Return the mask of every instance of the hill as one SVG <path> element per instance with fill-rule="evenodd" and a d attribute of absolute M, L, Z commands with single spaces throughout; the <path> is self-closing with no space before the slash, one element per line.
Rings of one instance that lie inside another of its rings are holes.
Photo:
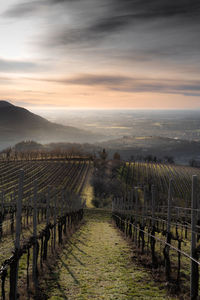
<path fill-rule="evenodd" d="M 109 158 L 112 158 L 115 152 L 118 152 L 123 160 L 135 159 L 140 161 L 141 160 L 148 159 L 148 156 L 156 157 L 159 161 L 160 160 L 164 161 L 170 158 L 174 158 L 174 162 L 181 164 L 188 164 L 190 160 L 195 159 L 198 164 L 200 164 L 200 142 L 194 141 L 190 141 L 178 139 L 167 138 L 155 136 L 124 136 L 123 138 L 115 139 L 102 142 L 94 143 L 83 143 L 61 142 L 52 143 L 44 144 L 39 144 L 35 142 L 18 143 L 15 147 L 15 149 L 20 151 L 29 150 L 45 150 L 50 151 L 59 149 L 62 151 L 67 151 L 71 150 L 78 151 L 85 153 L 96 154 L 98 157 L 98 152 L 105 148 Z"/>
<path fill-rule="evenodd" d="M 162 159 L 166 156 L 173 156 L 177 163 L 188 163 L 189 160 L 193 158 L 198 160 L 200 157 L 200 141 L 191 141 L 173 138 L 162 137 L 156 136 L 124 136 L 124 137 L 100 143 L 97 144 L 105 148 L 109 152 L 111 156 L 114 152 L 118 151 L 123 159 L 128 159 L 132 156 L 139 157 L 144 157 L 151 154 L 152 155 Z"/>
<path fill-rule="evenodd" d="M 6 101 L 0 101 L 0 137 L 1 135 L 0 148 L 2 149 L 9 146 L 12 146 L 16 143 L 22 140 L 36 140 L 41 143 L 58 142 L 76 142 L 80 143 L 85 142 L 92 142 L 97 141 L 100 136 L 98 136 L 88 131 L 82 130 L 74 127 L 68 126 L 64 126 L 59 124 L 53 123 L 31 112 L 24 108 L 13 105 Z"/>

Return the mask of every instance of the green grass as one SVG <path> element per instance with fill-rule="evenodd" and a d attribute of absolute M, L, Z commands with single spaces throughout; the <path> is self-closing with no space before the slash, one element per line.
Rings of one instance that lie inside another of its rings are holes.
<path fill-rule="evenodd" d="M 114 299 L 118 300 L 125 299 L 172 299 L 167 294 L 164 285 L 157 285 L 151 276 L 149 272 L 142 267 L 134 264 L 131 258 L 133 254 L 129 243 L 124 239 L 120 233 L 111 223 L 109 213 L 101 211 L 88 210 L 86 213 L 86 222 L 73 236 L 66 245 L 56 261 L 49 265 L 49 271 L 43 277 L 41 281 L 41 286 L 48 299 L 52 300 L 65 299 L 75 299 L 79 300 L 84 299 Z"/>

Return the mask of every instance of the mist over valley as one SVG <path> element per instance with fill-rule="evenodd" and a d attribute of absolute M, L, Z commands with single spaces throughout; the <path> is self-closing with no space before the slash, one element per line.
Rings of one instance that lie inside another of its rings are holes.
<path fill-rule="evenodd" d="M 16 144 L 22 141 L 32 140 L 38 143 L 45 149 L 51 149 L 60 147 L 62 149 L 78 148 L 82 151 L 92 153 L 97 153 L 103 148 L 107 149 L 110 159 L 117 151 L 120 155 L 123 160 L 135 159 L 142 159 L 150 155 L 155 157 L 160 160 L 167 156 L 171 156 L 177 164 L 188 164 L 191 159 L 200 160 L 200 110 L 138 110 L 107 110 L 59 108 L 32 108 L 28 110 L 21 107 L 17 107 L 6 101 L 0 101 L 0 129 L 1 137 L 0 146 L 2 150 L 8 147 L 12 147 Z"/>

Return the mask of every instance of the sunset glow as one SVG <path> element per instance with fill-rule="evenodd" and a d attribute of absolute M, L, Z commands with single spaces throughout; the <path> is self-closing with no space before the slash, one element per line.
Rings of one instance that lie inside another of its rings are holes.
<path fill-rule="evenodd" d="M 200 79 L 199 5 L 197 1 L 191 6 L 189 1 L 163 1 L 159 4 L 155 0 L 146 5 L 146 1 L 100 1 L 96 0 L 72 1 L 45 0 L 41 1 L 27 1 L 9 0 L 1 5 L 0 33 L 1 37 L 0 56 L 0 98 L 25 107 L 38 106 L 46 106 L 94 108 L 184 108 L 200 108 Z"/>

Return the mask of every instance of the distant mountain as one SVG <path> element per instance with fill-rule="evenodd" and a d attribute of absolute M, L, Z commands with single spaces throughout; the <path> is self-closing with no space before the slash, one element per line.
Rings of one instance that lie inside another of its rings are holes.
<path fill-rule="evenodd" d="M 96 142 L 100 137 L 88 131 L 86 131 L 73 127 L 69 126 L 65 126 L 50 122 L 47 120 L 37 115 L 32 113 L 26 109 L 13 105 L 6 101 L 0 101 L 0 148 L 2 149 L 9 146 L 12 146 L 16 143 L 22 140 L 35 140 L 42 143 L 57 142 L 76 142 L 80 143 L 85 142 Z"/>

